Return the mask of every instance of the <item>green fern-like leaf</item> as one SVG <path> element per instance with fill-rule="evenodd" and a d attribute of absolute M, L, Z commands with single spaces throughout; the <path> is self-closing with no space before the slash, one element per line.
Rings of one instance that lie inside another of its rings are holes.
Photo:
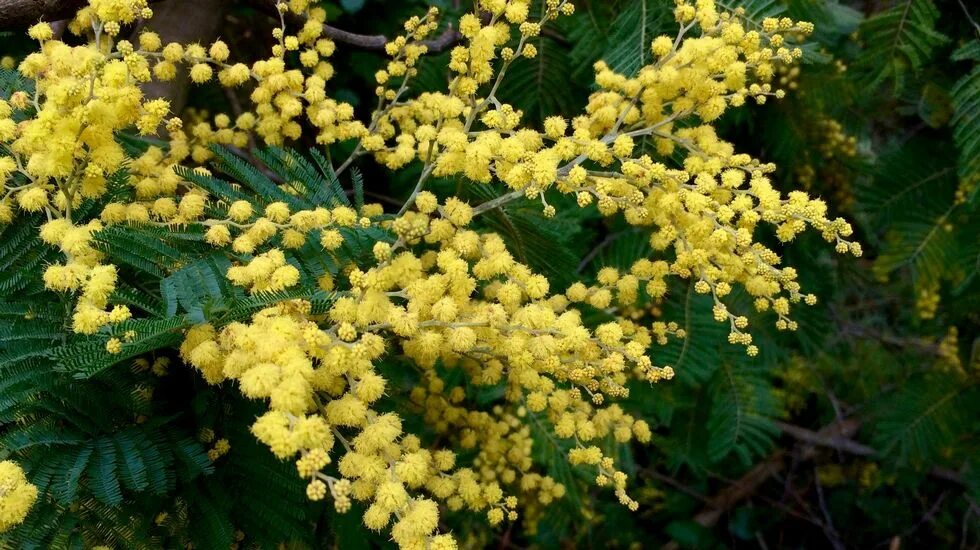
<path fill-rule="evenodd" d="M 364 207 L 365 201 L 364 180 L 360 170 L 355 167 L 351 167 L 351 176 L 354 198 L 354 205 L 359 212 Z"/>
<path fill-rule="evenodd" d="M 909 381 L 896 393 L 888 399 L 882 401 L 875 411 L 877 420 L 873 437 L 874 445 L 883 455 L 896 455 L 902 460 L 924 464 L 933 460 L 961 433 L 961 429 L 972 421 L 970 404 L 976 404 L 977 392 L 976 387 L 949 379 L 925 379 L 920 377 Z"/>
<path fill-rule="evenodd" d="M 226 296 L 237 297 L 243 293 L 236 292 L 224 276 L 232 265 L 223 254 L 216 254 L 184 266 L 160 281 L 160 291 L 165 305 L 166 315 L 171 316 L 176 314 L 179 306 L 193 322 L 202 323 L 206 321 L 205 308 L 222 301 Z"/>
<path fill-rule="evenodd" d="M 254 201 L 253 196 L 242 192 L 238 186 L 212 176 L 205 175 L 199 172 L 191 170 L 185 167 L 179 166 L 175 170 L 178 175 L 214 196 L 221 197 L 226 201 L 233 201 L 244 200 L 250 202 Z"/>
<path fill-rule="evenodd" d="M 335 299 L 335 295 L 331 292 L 314 289 L 293 288 L 288 290 L 257 294 L 236 302 L 228 307 L 225 311 L 226 316 L 223 318 L 238 320 L 245 319 L 264 308 L 286 301 L 300 299 L 311 302 L 313 312 L 320 314 L 326 311 Z"/>
<path fill-rule="evenodd" d="M 110 303 L 117 304 L 123 304 L 136 309 L 140 310 L 153 316 L 160 316 L 164 315 L 164 304 L 159 300 L 157 296 L 135 288 L 124 282 L 119 282 L 116 289 L 111 298 Z"/>
<path fill-rule="evenodd" d="M 955 61 L 965 61 L 967 60 L 980 61 L 980 39 L 976 40 L 971 40 L 955 50 L 951 56 L 951 59 Z"/>
<path fill-rule="evenodd" d="M 334 170 L 330 163 L 324 155 L 315 149 L 310 149 L 309 153 L 320 174 L 321 174 L 332 182 L 336 177 Z M 332 187 L 331 197 L 336 200 L 338 204 L 350 206 L 350 202 L 345 193 L 338 183 L 337 187 Z"/>
<path fill-rule="evenodd" d="M 22 76 L 19 71 L 4 68 L 0 68 L 0 98 L 9 99 L 12 94 L 19 91 L 27 92 L 33 95 L 34 87 L 34 82 Z M 28 113 L 24 113 L 20 116 L 27 116 Z"/>
<path fill-rule="evenodd" d="M 614 71 L 631 76 L 652 60 L 651 43 L 658 35 L 673 31 L 674 24 L 668 4 L 651 0 L 633 0 L 622 7 L 615 20 L 611 24 L 606 47 L 601 56 Z"/>
<path fill-rule="evenodd" d="M 69 466 L 65 471 L 63 478 L 60 483 L 56 484 L 54 488 L 56 497 L 59 501 L 67 505 L 74 501 L 78 491 L 80 480 L 88 467 L 91 458 L 95 450 L 94 442 L 90 441 L 84 444 L 77 449 L 74 457 L 66 462 Z"/>
<path fill-rule="evenodd" d="M 254 196 L 261 197 L 269 202 L 280 201 L 287 203 L 292 209 L 301 209 L 308 205 L 304 200 L 289 193 L 284 190 L 258 168 L 251 163 L 224 147 L 214 146 L 212 150 L 217 158 L 216 166 L 230 176 L 241 185 L 253 191 Z"/>
<path fill-rule="evenodd" d="M 971 202 L 976 199 L 977 194 L 976 190 L 980 185 L 976 185 L 980 180 L 980 65 L 975 65 L 973 69 L 956 83 L 950 93 L 954 111 L 954 115 L 951 124 L 953 131 L 953 138 L 960 153 L 958 167 L 958 172 L 961 180 L 972 183 L 974 190 L 970 198 Z M 973 42 L 980 50 L 980 39 Z"/>
<path fill-rule="evenodd" d="M 828 43 L 847 36 L 854 32 L 858 27 L 863 18 L 861 12 L 848 5 L 842 4 L 834 0 L 790 0 L 787 4 L 787 13 L 792 19 L 812 22 L 815 27 L 814 36 L 820 43 Z"/>
<path fill-rule="evenodd" d="M 167 232 L 156 228 L 123 226 L 110 226 L 97 233 L 95 237 L 97 246 L 107 253 L 116 263 L 124 265 L 157 279 L 162 277 L 176 265 L 181 263 L 189 247 L 186 243 L 191 242 L 190 233 L 184 233 L 185 238 L 183 243 L 176 238 L 169 236 Z M 197 230 L 198 243 L 203 242 L 203 231 Z"/>
<path fill-rule="evenodd" d="M 234 451 L 227 456 L 227 462 L 217 469 L 215 474 L 201 479 L 200 484 L 223 484 L 235 487 L 234 522 L 238 525 L 250 525 L 254 527 L 248 531 L 249 542 L 260 547 L 272 547 L 287 541 L 294 541 L 302 547 L 314 546 L 311 540 L 313 534 L 308 526 L 312 515 L 321 511 L 305 497 L 305 482 L 294 474 L 294 469 L 291 464 L 279 460 L 243 426 L 229 435 Z M 250 482 L 256 479 L 264 480 L 262 484 Z"/>
<path fill-rule="evenodd" d="M 348 204 L 344 191 L 332 169 L 326 169 L 326 162 L 315 165 L 295 151 L 276 147 L 271 147 L 255 152 L 256 156 L 274 172 L 279 174 L 296 195 L 303 198 L 308 207 L 317 206 L 335 206 Z M 318 152 L 311 150 L 311 155 Z"/>
<path fill-rule="evenodd" d="M 764 18 L 783 16 L 787 11 L 787 3 L 776 0 L 718 0 L 718 7 L 735 14 L 740 7 L 743 11 L 742 21 L 748 28 L 757 30 L 761 29 L 761 24 Z M 798 0 L 797 5 L 790 5 L 803 14 L 797 17 L 812 21 L 820 21 L 827 32 L 842 32 L 848 25 L 848 19 L 854 17 L 856 12 L 832 2 L 822 2 L 806 5 L 807 0 Z M 802 62 L 807 64 L 822 63 L 828 63 L 832 58 L 815 41 L 806 41 L 798 45 L 802 52 Z"/>
<path fill-rule="evenodd" d="M 721 361 L 722 346 L 727 346 L 727 327 L 715 321 L 711 316 L 712 300 L 708 297 L 696 293 L 690 284 L 672 290 L 664 307 L 665 317 L 676 320 L 686 333 L 685 339 L 671 338 L 662 350 L 655 349 L 653 357 L 656 364 L 662 366 L 671 366 L 677 374 L 681 382 L 689 384 L 702 384 L 713 376 Z"/>
<path fill-rule="evenodd" d="M 756 365 L 743 365 L 724 362 L 717 370 L 714 377 L 709 383 L 711 406 L 707 427 L 709 435 L 708 454 L 711 461 L 719 461 L 732 452 L 745 464 L 750 464 L 753 458 L 763 455 L 771 446 L 777 430 L 771 421 L 779 414 L 779 407 L 770 382 Z"/>
<path fill-rule="evenodd" d="M 954 264 L 957 255 L 948 222 L 951 210 L 935 217 L 923 217 L 913 220 L 906 220 L 893 226 L 883 244 L 882 250 L 875 262 L 875 270 L 881 273 L 889 273 L 903 267 L 910 267 L 916 278 L 926 285 L 937 283 L 945 275 L 947 267 Z"/>
<path fill-rule="evenodd" d="M 182 329 L 194 324 L 186 316 L 177 316 L 169 318 L 149 320 L 145 319 L 133 319 L 114 325 L 112 329 L 122 336 L 131 331 L 135 336 L 122 342 L 122 351 L 117 354 L 110 353 L 106 350 L 105 339 L 94 337 L 83 337 L 61 346 L 54 347 L 48 351 L 47 356 L 55 362 L 55 368 L 59 371 L 68 373 L 77 378 L 85 378 L 90 377 L 126 359 L 138 356 L 158 349 L 176 346 L 182 339 Z"/>
<path fill-rule="evenodd" d="M 122 503 L 122 490 L 119 478 L 117 466 L 118 452 L 112 442 L 106 438 L 96 442 L 93 456 L 88 469 L 89 486 L 96 498 L 107 504 L 116 505 Z"/>
<path fill-rule="evenodd" d="M 875 167 L 875 177 L 857 187 L 858 207 L 870 216 L 876 226 L 884 228 L 901 221 L 913 213 L 933 215 L 940 215 L 947 210 L 952 203 L 956 185 L 956 179 L 952 167 L 954 160 L 950 153 L 941 146 L 924 139 L 917 139 L 889 151 L 879 158 Z"/>
<path fill-rule="evenodd" d="M 886 274 L 901 268 L 909 268 L 920 283 L 932 284 L 945 277 L 949 278 L 958 256 L 955 236 L 949 219 L 956 207 L 954 200 L 956 177 L 950 152 L 942 148 L 941 144 L 931 144 L 925 139 L 917 139 L 891 151 L 879 158 L 876 177 L 858 188 L 857 193 L 859 208 L 868 214 L 874 225 L 887 232 L 875 265 L 876 272 Z"/>
<path fill-rule="evenodd" d="M 919 71 L 931 57 L 935 48 L 947 42 L 948 38 L 936 30 L 935 25 L 941 14 L 931 0 L 900 0 L 897 4 L 871 17 L 862 23 L 859 33 L 865 47 L 854 63 L 854 70 L 861 74 L 863 82 L 869 87 L 876 87 L 888 80 L 892 80 L 896 91 L 903 89 L 907 71 Z"/>
<path fill-rule="evenodd" d="M 717 4 L 727 10 L 732 12 L 741 7 L 744 11 L 744 19 L 750 22 L 751 25 L 760 25 L 763 18 L 780 16 L 786 11 L 786 7 L 781 3 L 776 0 L 719 0 Z"/>
<path fill-rule="evenodd" d="M 119 474 L 124 485 L 131 491 L 138 492 L 145 490 L 149 484 L 147 473 L 147 467 L 139 447 L 138 439 L 131 433 L 123 432 L 114 437 L 113 442 L 118 452 L 119 459 Z"/>
<path fill-rule="evenodd" d="M 37 235 L 37 227 L 41 222 L 39 218 L 32 216 L 20 219 L 17 224 L 8 224 L 0 230 L 0 297 L 21 294 L 32 286 L 37 287 L 40 281 L 39 273 L 45 265 L 53 263 L 57 255 L 54 249 L 40 241 Z"/>
<path fill-rule="evenodd" d="M 531 121 L 539 122 L 551 114 L 559 112 L 571 112 L 584 95 L 573 86 L 569 86 L 568 74 L 572 73 L 567 48 L 556 40 L 544 35 L 534 43 L 538 52 L 534 59 L 522 59 L 515 61 L 507 71 L 499 92 L 501 99 L 524 111 Z"/>

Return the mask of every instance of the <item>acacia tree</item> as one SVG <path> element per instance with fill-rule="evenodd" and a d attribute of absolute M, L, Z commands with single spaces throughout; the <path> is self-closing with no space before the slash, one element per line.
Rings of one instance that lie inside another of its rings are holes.
<path fill-rule="evenodd" d="M 612 494 L 617 517 L 643 511 L 657 499 L 642 490 L 647 475 L 690 494 L 693 490 L 657 470 L 657 452 L 704 479 L 712 463 L 762 461 L 693 518 L 707 528 L 785 465 L 781 453 L 766 457 L 777 433 L 865 458 L 880 451 L 852 439 L 858 426 L 831 392 L 837 420 L 818 432 L 784 422 L 787 412 L 804 407 L 811 374 L 800 370 L 799 339 L 773 335 L 815 325 L 799 305 L 830 313 L 803 284 L 829 268 L 802 257 L 799 272 L 782 258 L 783 246 L 810 229 L 838 253 L 863 256 L 850 224 L 801 188 L 814 185 L 816 172 L 864 162 L 865 154 L 840 122 L 825 116 L 790 144 L 791 172 L 747 153 L 721 135 L 738 132 L 736 112 L 750 112 L 771 140 L 782 128 L 744 104 L 767 105 L 794 93 L 812 63 L 827 83 L 828 55 L 809 41 L 815 25 L 758 5 L 731 7 L 704 0 L 641 8 L 623 37 L 593 38 L 569 1 L 480 1 L 448 17 L 435 8 L 407 17 L 395 34 L 357 34 L 326 22 L 333 7 L 304 1 L 245 4 L 91 0 L 86 3 L 7 2 L 0 24 L 29 24 L 32 51 L 6 59 L 0 115 L 3 243 L 3 416 L 0 527 L 13 545 L 205 546 L 352 543 L 364 528 L 403 547 L 451 548 L 510 539 L 515 526 L 530 539 L 568 538 L 565 522 Z M 935 352 L 961 381 L 954 390 L 938 382 L 914 399 L 880 420 L 902 435 L 874 443 L 922 457 L 939 448 L 955 422 L 934 413 L 975 401 L 975 377 L 963 366 L 952 327 Z M 936 31 L 921 28 L 933 13 L 917 5 L 910 37 L 898 22 L 905 60 L 915 64 L 946 40 Z M 880 273 L 911 263 L 923 279 L 934 251 L 928 242 L 884 249 L 874 263 Z M 215 35 L 227 16 L 269 21 L 265 51 Z M 941 220 L 969 213 L 977 174 L 970 166 L 970 129 L 952 134 L 965 153 L 954 204 Z M 857 59 L 853 65 L 865 85 L 899 84 L 903 71 Z M 562 40 L 566 56 L 592 67 L 572 73 L 547 74 Z M 874 183 L 867 192 L 886 213 L 903 194 Z M 678 541 L 700 547 L 702 535 L 674 521 L 668 531 Z M 585 81 L 563 99 L 547 94 L 543 83 Z M 343 49 L 377 52 L 360 85 L 350 87 L 364 61 Z M 820 85 L 810 85 L 796 106 L 821 110 Z M 839 9 L 825 34 L 842 34 L 850 13 Z M 821 507 L 833 470 L 813 475 Z M 865 23 L 869 34 L 894 24 L 888 12 Z M 832 543 L 842 544 L 830 516 L 816 520 Z M 940 469 L 931 474 L 964 484 L 961 471 Z M 701 447 L 675 444 L 707 430 Z M 918 284 L 921 302 L 932 304 L 932 287 Z M 690 423 L 684 432 L 670 420 L 675 412 Z M 876 330 L 859 322 L 857 337 Z"/>

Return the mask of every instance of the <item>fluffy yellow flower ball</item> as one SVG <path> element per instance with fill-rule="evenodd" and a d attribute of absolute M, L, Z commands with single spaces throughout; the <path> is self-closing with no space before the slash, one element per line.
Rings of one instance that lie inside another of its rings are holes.
<path fill-rule="evenodd" d="M 0 463 L 0 533 L 8 530 L 15 525 L 22 523 L 31 507 L 37 499 L 38 489 L 28 481 L 23 470 L 13 461 L 5 460 Z"/>

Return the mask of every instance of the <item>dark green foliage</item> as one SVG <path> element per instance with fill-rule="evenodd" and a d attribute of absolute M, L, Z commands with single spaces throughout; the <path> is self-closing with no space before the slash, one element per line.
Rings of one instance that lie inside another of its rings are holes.
<path fill-rule="evenodd" d="M 953 107 L 954 115 L 951 122 L 954 140 L 960 152 L 959 174 L 962 179 L 977 178 L 980 173 L 980 68 L 977 64 L 980 59 L 980 39 L 975 39 L 955 52 L 952 59 L 974 64 L 972 70 L 957 81 L 950 93 L 950 99 Z"/>
<path fill-rule="evenodd" d="M 537 43 L 537 56 L 533 59 L 516 61 L 508 71 L 500 91 L 500 97 L 512 103 L 524 111 L 528 119 L 534 121 L 542 121 L 553 113 L 570 111 L 580 104 L 584 96 L 580 90 L 567 88 L 567 76 L 573 70 L 568 55 L 568 45 L 546 36 Z"/>
<path fill-rule="evenodd" d="M 912 141 L 882 155 L 878 160 L 879 167 L 875 178 L 858 189 L 860 203 L 876 226 L 884 231 L 884 241 L 875 265 L 876 269 L 886 274 L 904 267 L 911 269 L 915 277 L 924 284 L 937 283 L 949 270 L 957 253 L 955 234 L 947 227 L 956 205 L 953 200 L 957 185 L 954 151 L 944 150 L 924 139 Z"/>
<path fill-rule="evenodd" d="M 942 459 L 938 455 L 956 444 L 956 440 L 963 435 L 959 428 L 973 421 L 962 416 L 970 411 L 970 402 L 975 402 L 978 397 L 976 384 L 963 384 L 949 379 L 927 380 L 912 378 L 907 386 L 877 404 L 877 422 L 873 442 L 886 455 L 892 455 L 902 463 L 910 462 L 920 465 L 934 463 Z"/>
<path fill-rule="evenodd" d="M 873 88 L 886 81 L 891 81 L 897 91 L 901 88 L 907 79 L 924 66 L 931 58 L 934 49 L 948 42 L 948 38 L 935 28 L 941 12 L 931 0 L 900 0 L 890 7 L 873 15 L 862 23 L 859 35 L 864 47 L 855 64 L 856 68 L 861 71 L 865 84 Z"/>
<path fill-rule="evenodd" d="M 588 17 L 579 17 L 572 20 L 569 36 L 573 43 L 570 55 L 575 65 L 575 76 L 586 80 L 592 77 L 592 64 L 599 59 L 604 60 L 614 70 L 631 75 L 651 60 L 650 42 L 659 35 L 677 31 L 671 12 L 672 6 L 667 3 L 650 0 L 628 1 L 595 4 Z"/>
<path fill-rule="evenodd" d="M 722 363 L 709 384 L 711 403 L 708 424 L 708 458 L 716 462 L 734 452 L 743 463 L 750 464 L 752 459 L 764 455 L 771 446 L 773 438 L 777 431 L 770 421 L 779 413 L 778 399 L 773 395 L 772 389 L 764 375 L 765 371 L 752 366 Z"/>

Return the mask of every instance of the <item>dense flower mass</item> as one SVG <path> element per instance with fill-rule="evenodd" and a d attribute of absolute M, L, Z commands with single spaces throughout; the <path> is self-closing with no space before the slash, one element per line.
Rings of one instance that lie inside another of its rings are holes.
<path fill-rule="evenodd" d="M 536 56 L 535 40 L 546 24 L 575 10 L 567 0 L 547 0 L 539 18 L 532 18 L 530 0 L 483 0 L 457 23 L 462 42 L 450 52 L 451 79 L 444 91 L 412 95 L 412 79 L 439 22 L 437 9 L 405 22 L 405 34 L 387 43 L 388 62 L 377 74 L 377 106 L 368 121 L 357 120 L 352 106 L 328 94 L 334 43 L 322 35 L 325 12 L 304 0 L 277 4 L 283 17 L 270 58 L 248 64 L 232 61 L 226 44 L 165 44 L 150 31 L 133 42 L 120 38 L 120 26 L 153 16 L 145 0 L 91 0 L 68 27 L 90 42 L 76 47 L 56 39 L 45 22 L 30 29 L 41 49 L 21 62 L 20 71 L 35 82 L 34 95 L 20 93 L 0 103 L 0 173 L 3 177 L 0 222 L 10 222 L 19 211 L 47 214 L 39 236 L 63 253 L 64 261 L 46 267 L 44 283 L 50 290 L 74 293 L 73 331 L 103 336 L 108 353 L 119 354 L 124 342 L 110 335 L 112 325 L 133 316 L 127 306 L 112 300 L 119 272 L 93 240 L 97 233 L 111 226 L 202 227 L 204 241 L 236 260 L 225 277 L 252 296 L 296 288 L 303 277 L 288 252 L 314 245 L 324 257 L 335 258 L 354 233 L 374 235 L 370 257 L 350 262 L 316 281 L 334 299 L 325 312 L 315 312 L 307 300 L 284 300 L 241 322 L 200 324 L 187 332 L 179 354 L 211 384 L 233 381 L 244 395 L 269 404 L 250 429 L 277 457 L 293 461 L 312 501 L 330 497 L 339 513 L 364 502 L 364 523 L 408 548 L 455 548 L 451 535 L 438 533 L 440 512 L 466 510 L 485 515 L 490 524 L 538 514 L 567 488 L 538 469 L 532 458 L 531 424 L 569 443 L 568 462 L 588 469 L 598 486 L 610 486 L 622 504 L 636 510 L 627 481 L 604 442 L 649 442 L 650 426 L 613 402 L 627 396 L 630 380 L 656 382 L 674 377 L 671 365 L 658 365 L 655 345 L 686 336 L 675 322 L 636 322 L 626 312 L 642 300 L 664 298 L 670 277 L 690 280 L 697 292 L 714 297 L 714 318 L 730 328 L 728 340 L 756 355 L 745 312 L 731 310 L 724 299 L 738 286 L 753 298 L 756 310 L 774 312 L 777 328 L 793 330 L 792 305 L 817 299 L 801 290 L 796 271 L 757 238 L 766 226 L 784 243 L 811 227 L 842 253 L 861 254 L 847 221 L 827 218 L 827 205 L 797 190 L 784 197 L 769 179 L 775 167 L 736 151 L 711 125 L 728 109 L 785 95 L 772 82 L 803 55 L 795 43 L 814 30 L 809 23 L 770 18 L 754 29 L 740 11 L 720 11 L 712 0 L 677 1 L 678 33 L 651 40 L 652 63 L 631 74 L 619 74 L 599 60 L 594 66 L 596 90 L 576 118 L 549 117 L 540 129 L 523 124 L 522 113 L 495 96 L 511 65 Z M 273 146 L 297 138 L 308 131 L 324 146 L 344 141 L 357 143 L 337 174 L 364 156 L 392 169 L 422 165 L 416 188 L 399 212 L 387 215 L 379 205 L 297 207 L 284 196 L 220 196 L 180 175 L 187 166 L 204 178 L 213 143 L 246 147 L 252 135 Z M 480 215 L 521 197 L 539 201 L 546 217 L 556 214 L 548 199 L 563 194 L 645 231 L 655 255 L 622 270 L 603 268 L 595 281 L 559 289 L 513 256 L 502 237 L 481 227 Z M 172 115 L 168 101 L 143 96 L 141 83 L 174 78 L 179 64 L 188 68 L 192 82 L 251 87 L 252 109 L 233 120 L 225 115 L 190 124 Z M 437 447 L 407 429 L 404 417 L 383 404 L 393 387 L 379 369 L 380 359 L 398 353 L 420 373 L 409 400 L 440 441 Z M 0 487 L 0 530 L 19 520 L 35 497 L 19 470 L 5 461 Z M 430 177 L 459 176 L 475 186 L 501 181 L 506 193 L 479 206 L 425 190 Z M 132 126 L 142 135 L 166 134 L 170 141 L 130 158 L 114 135 Z M 489 408 L 468 398 L 466 388 L 501 387 L 503 396 Z M 607 312 L 614 320 L 590 325 L 582 316 L 590 308 Z M 78 215 L 84 204 L 102 204 L 97 218 Z M 461 373 L 466 383 L 447 383 L 440 368 Z M 306 23 L 289 29 L 286 14 Z"/>
<path fill-rule="evenodd" d="M 15 463 L 8 460 L 0 461 L 0 532 L 7 530 L 12 526 L 22 521 L 37 498 L 38 489 L 26 479 L 24 471 Z"/>

